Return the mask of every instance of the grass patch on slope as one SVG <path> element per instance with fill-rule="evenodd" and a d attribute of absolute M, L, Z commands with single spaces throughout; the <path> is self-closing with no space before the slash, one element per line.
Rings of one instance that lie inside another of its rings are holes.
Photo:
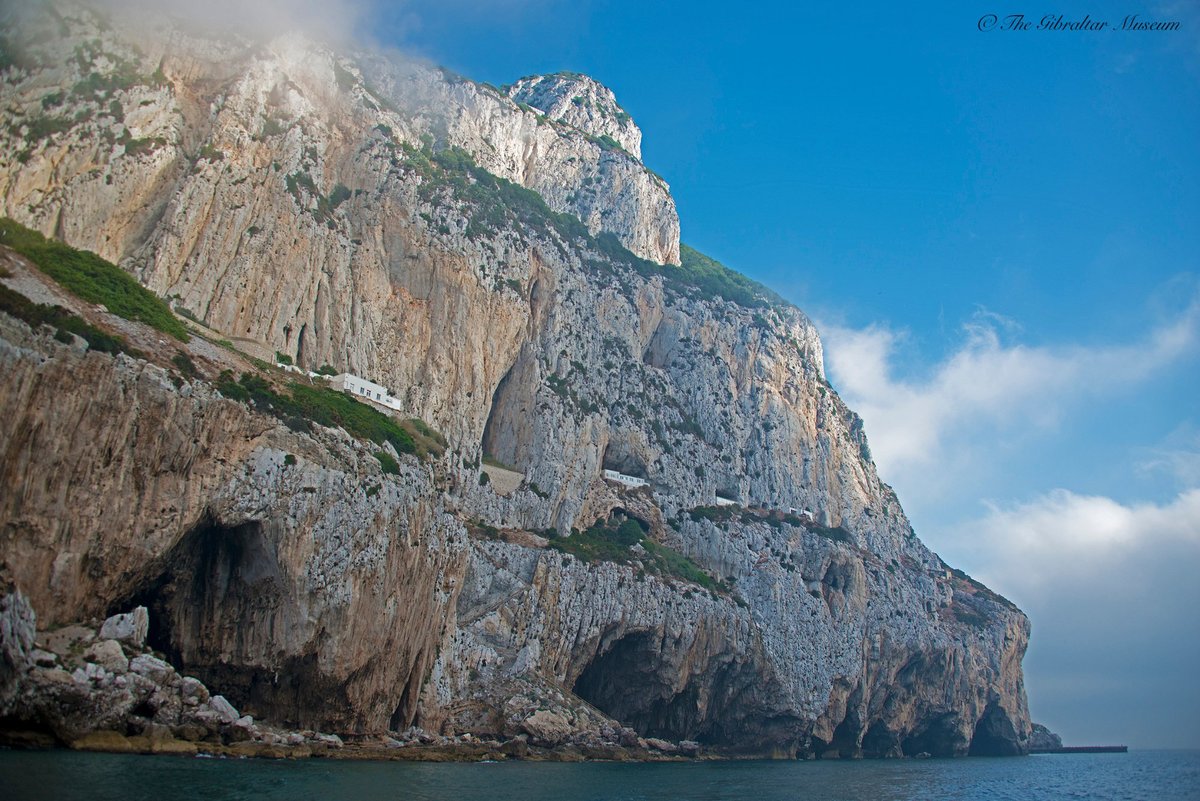
<path fill-rule="evenodd" d="M 550 547 L 561 552 L 570 554 L 585 562 L 608 561 L 620 564 L 630 564 L 638 560 L 646 572 L 660 576 L 674 578 L 693 583 L 713 592 L 727 592 L 728 588 L 705 571 L 689 558 L 647 537 L 645 531 L 637 520 L 627 519 L 618 524 L 614 521 L 600 522 L 581 532 L 575 532 L 569 537 L 550 540 Z M 632 550 L 637 545 L 641 545 L 642 553 Z"/>
<path fill-rule="evenodd" d="M 421 421 L 398 421 L 342 392 L 333 389 L 293 382 L 282 393 L 261 376 L 245 372 L 236 381 L 229 370 L 223 372 L 214 384 L 219 392 L 227 398 L 249 404 L 258 410 L 273 415 L 294 430 L 309 432 L 313 423 L 329 427 L 341 427 L 353 436 L 379 444 L 390 443 L 397 452 L 419 456 L 440 455 L 444 447 L 444 438 Z M 380 460 L 387 473 L 390 465 Z"/>
<path fill-rule="evenodd" d="M 718 297 L 749 308 L 783 305 L 784 301 L 776 293 L 759 283 L 731 269 L 681 242 L 680 248 L 681 264 L 677 280 L 698 290 L 701 295 L 708 297 Z"/>
<path fill-rule="evenodd" d="M 0 218 L 0 243 L 19 253 L 66 289 L 85 301 L 102 304 L 111 312 L 126 319 L 143 323 L 186 343 L 190 338 L 186 329 L 170 310 L 167 304 L 141 285 L 130 275 L 115 265 L 88 251 L 75 249 L 61 242 L 50 239 L 8 218 Z"/>
<path fill-rule="evenodd" d="M 681 294 L 696 294 L 704 298 L 718 298 L 749 308 L 758 308 L 786 304 L 778 295 L 762 285 L 685 245 L 681 245 L 681 266 L 660 265 L 632 254 L 613 234 L 605 232 L 592 236 L 582 222 L 572 214 L 553 211 L 539 193 L 495 175 L 476 164 L 470 153 L 458 147 L 435 150 L 427 143 L 421 147 L 400 144 L 408 163 L 423 178 L 419 196 L 428 203 L 440 191 L 449 189 L 453 196 L 471 207 L 466 233 L 469 238 L 495 235 L 504 228 L 529 229 L 544 236 L 553 231 L 563 242 L 581 245 L 602 258 L 584 260 L 589 269 L 603 271 L 613 265 L 624 265 L 646 278 L 661 276 L 668 287 Z"/>
<path fill-rule="evenodd" d="M 35 329 L 44 325 L 55 329 L 55 339 L 68 344 L 72 341 L 71 334 L 81 337 L 88 343 L 89 349 L 114 355 L 123 352 L 137 358 L 145 358 L 144 354 L 128 345 L 122 337 L 104 332 L 61 307 L 34 303 L 23 295 L 0 284 L 0 310 L 26 323 Z"/>

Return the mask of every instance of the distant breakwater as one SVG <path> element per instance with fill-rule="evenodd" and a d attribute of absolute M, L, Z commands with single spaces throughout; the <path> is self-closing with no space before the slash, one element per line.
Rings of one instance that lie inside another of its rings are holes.
<path fill-rule="evenodd" d="M 1090 753 L 1128 753 L 1128 746 L 1124 745 L 1102 745 L 1098 746 L 1068 746 L 1053 748 L 1030 749 L 1030 754 L 1067 754 Z"/>

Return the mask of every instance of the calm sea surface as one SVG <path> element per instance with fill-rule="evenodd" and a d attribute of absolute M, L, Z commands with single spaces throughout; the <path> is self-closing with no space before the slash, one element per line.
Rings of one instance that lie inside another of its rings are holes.
<path fill-rule="evenodd" d="M 413 800 L 462 801 L 680 800 L 711 801 L 970 801 L 974 799 L 1045 801 L 1084 799 L 1155 801 L 1200 800 L 1200 751 L 1135 751 L 1127 754 L 1041 755 L 1026 758 L 828 762 L 736 762 L 668 764 L 579 764 L 541 763 L 449 764 L 343 762 L 320 760 L 285 762 L 47 752 L 0 751 L 0 800 L 50 799 L 69 801 L 204 799 L 210 801 L 261 799 L 339 801 Z"/>

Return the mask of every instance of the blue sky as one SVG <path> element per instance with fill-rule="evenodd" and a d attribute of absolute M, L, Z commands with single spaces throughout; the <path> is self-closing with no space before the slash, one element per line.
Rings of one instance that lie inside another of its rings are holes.
<path fill-rule="evenodd" d="M 644 131 L 644 161 L 668 180 L 679 206 L 684 241 L 779 290 L 820 323 L 833 384 L 863 416 L 882 476 L 896 487 L 920 535 L 940 554 L 1019 602 L 1033 619 L 1033 641 L 1025 663 L 1032 714 L 1074 742 L 1200 747 L 1200 624 L 1200 248 L 1200 15 L 1186 3 L 1100 2 L 1018 7 L 958 1 L 925 11 L 887 2 L 810 10 L 788 2 L 759 4 L 444 0 L 390 5 L 369 15 L 376 36 L 474 78 L 499 85 L 528 74 L 566 69 L 586 72 L 611 87 Z M 1179 20 L 1179 32 L 978 31 L 980 16 L 1018 11 L 1035 21 L 1052 11 L 1070 20 Z"/>

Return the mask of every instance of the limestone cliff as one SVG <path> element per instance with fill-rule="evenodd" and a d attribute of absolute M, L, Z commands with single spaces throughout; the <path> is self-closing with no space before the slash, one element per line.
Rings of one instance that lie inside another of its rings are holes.
<path fill-rule="evenodd" d="M 618 104 L 612 91 L 587 76 L 576 73 L 558 73 L 550 75 L 524 77 L 508 88 L 508 95 L 516 101 L 540 110 L 550 118 L 575 127 L 595 137 L 609 137 L 629 153 L 640 159 L 642 133 L 630 116 Z"/>
<path fill-rule="evenodd" d="M 0 207 L 6 215 L 118 262 L 156 292 L 225 336 L 283 352 L 310 370 L 326 364 L 391 386 L 409 416 L 426 420 L 446 436 L 447 452 L 429 463 L 403 456 L 401 476 L 381 475 L 368 447 L 331 428 L 300 434 L 219 394 L 210 383 L 228 357 L 199 339 L 186 347 L 207 365 L 201 378 L 173 383 L 166 360 L 84 353 L 8 323 L 0 347 L 0 451 L 2 568 L 54 624 L 146 604 L 156 646 L 258 717 L 353 732 L 421 726 L 552 740 L 563 731 L 613 738 L 624 724 L 644 735 L 772 754 L 1020 753 L 1030 732 L 1020 666 L 1029 624 L 1017 608 L 945 565 L 916 539 L 894 494 L 877 478 L 860 422 L 825 381 L 818 332 L 802 312 L 678 245 L 678 221 L 666 185 L 638 161 L 640 134 L 601 85 L 576 75 L 523 80 L 504 93 L 380 55 L 341 55 L 294 36 L 263 43 L 205 39 L 166 27 L 136 46 L 82 7 L 58 5 L 58 14 L 21 21 L 29 35 L 6 42 L 2 94 L 10 122 L 0 135 Z M 645 537 L 616 559 L 577 559 L 556 536 L 636 520 Z M 479 473 L 484 455 L 511 467 L 517 488 L 503 495 Z M 646 479 L 642 490 L 604 480 L 604 468 Z"/>

